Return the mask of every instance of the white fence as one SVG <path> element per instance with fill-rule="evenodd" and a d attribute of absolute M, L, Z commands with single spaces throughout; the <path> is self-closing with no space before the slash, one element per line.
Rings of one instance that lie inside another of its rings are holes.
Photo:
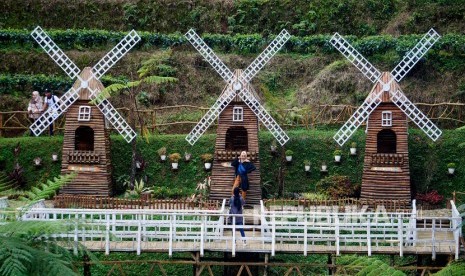
<path fill-rule="evenodd" d="M 33 208 L 23 212 L 19 218 L 23 220 L 62 221 L 69 223 L 71 230 L 65 233 L 57 233 L 51 237 L 59 240 L 74 241 L 75 246 L 81 243 L 91 250 L 102 251 L 108 254 L 112 251 L 132 251 L 138 254 L 144 251 L 168 252 L 170 256 L 175 252 L 184 251 L 195 251 L 203 255 L 206 250 L 213 251 L 230 252 L 234 255 L 238 252 L 256 252 L 271 253 L 272 257 L 277 252 L 286 252 L 306 255 L 310 252 L 319 253 L 365 253 L 369 255 L 376 253 L 421 254 L 430 253 L 434 259 L 437 253 L 454 254 L 457 260 L 459 253 L 459 239 L 462 231 L 457 227 L 462 220 L 454 204 L 450 217 L 420 217 L 423 224 L 419 225 L 414 202 L 412 213 L 378 212 L 348 212 L 340 213 L 325 209 L 313 211 L 274 211 L 266 210 L 262 202 L 261 208 L 250 214 L 242 215 L 248 224 L 244 225 L 235 225 L 237 215 L 229 215 L 224 201 L 220 210 L 152 210 L 148 209 L 128 210 L 75 209 Z M 242 227 L 246 230 L 245 245 L 236 243 L 238 236 L 237 230 Z"/>

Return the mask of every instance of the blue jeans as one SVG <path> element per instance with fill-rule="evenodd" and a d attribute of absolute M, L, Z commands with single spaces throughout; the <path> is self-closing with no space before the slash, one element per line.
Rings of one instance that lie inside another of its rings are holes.
<path fill-rule="evenodd" d="M 238 228 L 238 229 L 240 232 L 242 237 L 246 237 L 245 236 L 244 228 L 242 227 Z M 243 222 L 239 222 L 241 223 L 236 223 L 236 226 L 240 225 L 241 227 L 243 224 Z"/>

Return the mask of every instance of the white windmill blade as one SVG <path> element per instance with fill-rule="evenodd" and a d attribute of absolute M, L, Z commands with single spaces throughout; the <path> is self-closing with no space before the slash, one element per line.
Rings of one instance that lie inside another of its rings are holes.
<path fill-rule="evenodd" d="M 266 110 L 246 87 L 243 87 L 238 94 L 240 97 L 246 104 L 254 113 L 258 118 L 272 134 L 279 143 L 283 146 L 289 139 L 289 138 L 282 128 L 279 126 L 273 118 Z"/>
<path fill-rule="evenodd" d="M 266 65 L 269 61 L 283 46 L 288 40 L 291 36 L 284 28 L 279 34 L 266 48 L 243 72 L 241 79 L 246 82 L 248 82 Z"/>
<path fill-rule="evenodd" d="M 373 83 L 374 83 L 380 78 L 381 74 L 379 70 L 378 70 L 367 60 L 353 47 L 351 46 L 349 42 L 336 32 L 330 40 L 330 43 L 338 50 L 358 69 Z"/>
<path fill-rule="evenodd" d="M 397 89 L 395 93 L 391 93 L 391 98 L 392 102 L 408 116 L 410 120 L 414 122 L 419 128 L 423 130 L 428 137 L 434 141 L 435 141 L 441 136 L 442 132 L 424 113 L 420 110 L 405 96 L 400 89 Z"/>
<path fill-rule="evenodd" d="M 91 98 L 96 100 L 96 105 L 101 112 L 102 112 L 104 116 L 112 125 L 125 140 L 129 143 L 137 136 L 136 132 L 133 130 L 125 120 L 119 113 L 111 104 L 107 99 L 98 97 L 100 93 L 98 88 L 94 89 L 87 87 L 90 92 Z"/>
<path fill-rule="evenodd" d="M 369 116 L 378 105 L 382 102 L 381 98 L 383 91 L 376 93 L 372 93 L 368 96 L 362 104 L 352 115 L 346 122 L 338 131 L 333 138 L 341 147 L 349 139 L 361 124 L 367 120 Z"/>
<path fill-rule="evenodd" d="M 103 75 L 118 61 L 139 42 L 141 39 L 135 30 L 132 30 L 115 46 L 92 68 L 95 77 L 98 79 Z"/>
<path fill-rule="evenodd" d="M 399 64 L 393 69 L 391 73 L 394 78 L 399 83 L 411 69 L 426 53 L 437 41 L 441 37 L 434 29 L 430 29 L 414 47 L 407 53 Z"/>
<path fill-rule="evenodd" d="M 62 96 L 56 104 L 57 109 L 49 108 L 30 126 L 30 130 L 34 133 L 34 135 L 38 136 L 48 127 L 64 112 L 79 98 L 78 90 L 71 88 Z"/>
<path fill-rule="evenodd" d="M 45 32 L 39 25 L 32 31 L 31 35 L 34 39 L 45 51 L 65 72 L 72 79 L 76 78 L 79 74 L 80 70 L 68 57 L 53 41 Z"/>
<path fill-rule="evenodd" d="M 220 96 L 212 106 L 192 130 L 186 137 L 186 141 L 190 142 L 188 144 L 194 145 L 195 143 L 201 136 L 218 117 L 221 112 L 225 109 L 234 98 L 236 94 L 234 90 L 229 86 L 228 86 L 226 90 Z"/>
<path fill-rule="evenodd" d="M 192 28 L 184 35 L 187 39 L 193 46 L 202 56 L 215 70 L 225 81 L 225 82 L 229 83 L 233 80 L 234 76 L 233 72 L 217 57 L 213 51 L 197 34 Z"/>

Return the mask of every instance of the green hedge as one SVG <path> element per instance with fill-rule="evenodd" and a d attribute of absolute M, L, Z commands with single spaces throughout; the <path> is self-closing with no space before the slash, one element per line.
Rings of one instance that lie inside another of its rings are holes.
<path fill-rule="evenodd" d="M 316 183 L 324 176 L 320 172 L 321 161 L 328 163 L 329 175 L 339 174 L 349 176 L 352 182 L 360 184 L 363 165 L 364 131 L 358 130 L 350 141 L 356 141 L 358 145 L 358 156 L 349 156 L 349 143 L 342 148 L 343 154 L 341 165 L 336 165 L 333 160 L 333 151 L 337 147 L 332 138 L 335 131 L 320 130 L 302 131 L 288 131 L 291 140 L 287 144 L 286 149 L 294 150 L 294 156 L 291 164 L 282 163 L 284 170 L 284 193 L 313 191 Z M 465 157 L 463 153 L 465 146 L 465 130 L 446 130 L 438 142 L 432 143 L 420 130 L 410 130 L 409 141 L 411 179 L 414 189 L 420 192 L 435 189 L 448 198 L 454 190 L 463 191 L 465 186 Z M 138 146 L 141 156 L 148 162 L 148 166 L 144 173 L 148 175 L 149 185 L 164 187 L 176 187 L 191 192 L 199 181 L 203 180 L 208 173 L 204 171 L 200 155 L 214 150 L 215 135 L 204 135 L 192 148 L 184 139 L 185 135 L 159 135 L 150 137 L 149 144 L 139 138 Z M 61 151 L 62 137 L 26 137 L 22 138 L 0 138 L 0 153 L 7 161 L 7 172 L 13 168 L 13 159 L 12 150 L 19 141 L 22 148 L 20 158 L 20 164 L 25 167 L 28 183 L 32 185 L 53 177 L 59 174 L 60 164 L 51 162 L 51 153 Z M 270 187 L 269 191 L 272 195 L 277 192 L 278 184 L 277 180 L 280 163 L 278 159 L 270 154 L 269 148 L 273 139 L 269 132 L 261 132 L 259 136 L 262 183 L 266 183 Z M 113 179 L 129 174 L 131 150 L 129 145 L 120 136 L 112 136 L 112 162 L 114 169 Z M 175 172 L 171 170 L 169 162 L 161 163 L 156 150 L 163 146 L 167 147 L 167 153 L 178 152 L 182 154 L 186 151 L 192 152 L 192 160 L 188 163 L 181 161 L 179 170 Z M 446 164 L 453 161 L 457 164 L 456 175 L 448 176 Z M 44 168 L 38 169 L 33 168 L 32 160 L 39 155 L 44 161 Z M 310 174 L 304 173 L 303 160 L 310 160 L 312 164 Z"/>
<path fill-rule="evenodd" d="M 439 31 L 462 32 L 465 9 L 464 1 L 448 0 L 409 0 L 405 1 L 387 0 L 382 1 L 370 0 L 363 1 L 353 0 L 314 0 L 310 1 L 250 0 L 226 1 L 219 0 L 207 1 L 203 0 L 183 1 L 143 0 L 125 0 L 121 1 L 105 0 L 100 1 L 78 0 L 72 1 L 62 0 L 39 1 L 35 0 L 2 0 L 0 4 L 1 15 L 0 20 L 0 28 L 29 28 L 38 24 L 46 28 L 65 29 L 96 29 L 126 30 L 133 28 L 140 30 L 168 33 L 179 31 L 183 32 L 192 27 L 204 32 L 239 33 L 258 33 L 267 35 L 279 32 L 282 28 L 286 28 L 294 34 L 302 35 L 328 33 L 336 31 L 360 35 L 372 35 L 388 30 L 404 33 L 421 33 L 431 26 L 435 26 Z"/>
<path fill-rule="evenodd" d="M 115 32 L 103 30 L 46 30 L 52 39 L 64 50 L 96 47 L 101 48 L 115 45 L 128 33 L 124 32 Z M 402 56 L 416 44 L 423 34 L 411 34 L 397 37 L 388 35 L 361 37 L 350 35 L 344 37 L 351 42 L 355 48 L 365 55 L 382 54 L 389 50 L 395 51 L 398 55 Z M 266 36 L 255 34 L 239 34 L 231 35 L 206 33 L 201 36 L 211 48 L 226 52 L 247 53 L 257 53 L 262 51 L 277 34 Z M 308 54 L 321 52 L 326 53 L 337 52 L 329 42 L 331 35 L 312 35 L 310 36 L 293 36 L 285 45 L 283 51 L 291 53 Z M 190 46 L 183 34 L 177 33 L 165 34 L 143 31 L 139 31 L 142 40 L 134 48 L 139 49 L 144 49 L 148 47 L 167 47 L 186 46 Z M 0 45 L 7 47 L 24 48 L 40 48 L 29 34 L 32 30 L 5 29 L 0 29 Z M 465 52 L 465 35 L 461 34 L 445 33 L 441 39 L 435 44 L 434 48 L 443 50 L 450 54 L 461 55 Z"/>

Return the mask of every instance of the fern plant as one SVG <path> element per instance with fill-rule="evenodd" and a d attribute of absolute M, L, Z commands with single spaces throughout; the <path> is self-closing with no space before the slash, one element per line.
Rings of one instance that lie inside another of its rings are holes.
<path fill-rule="evenodd" d="M 61 175 L 53 179 L 55 180 L 49 180 L 45 183 L 40 184 L 36 187 L 32 187 L 30 191 L 26 191 L 23 196 L 20 197 L 21 200 L 37 201 L 43 199 L 48 199 L 54 196 L 59 189 L 70 182 L 76 177 L 75 173 L 65 175 Z"/>
<path fill-rule="evenodd" d="M 66 245 L 66 241 L 62 241 L 48 240 L 44 240 L 43 237 L 49 235 L 57 233 L 65 233 L 72 230 L 73 224 L 68 223 L 31 221 L 16 221 L 6 224 L 0 225 L 0 275 L 10 276 L 25 275 L 78 275 L 73 269 L 73 253 L 65 247 L 72 247 L 72 243 Z M 83 247 L 79 245 L 77 250 L 81 255 L 85 254 L 96 260 L 94 256 Z"/>
<path fill-rule="evenodd" d="M 0 195 L 7 193 L 12 190 L 15 186 L 15 181 L 10 179 L 6 174 L 0 171 Z"/>
<path fill-rule="evenodd" d="M 390 266 L 384 262 L 376 258 L 372 257 L 366 257 L 352 256 L 343 256 L 338 259 L 338 263 L 344 266 L 344 270 L 345 274 L 352 275 L 371 275 L 394 276 L 403 276 L 406 274 Z"/>

